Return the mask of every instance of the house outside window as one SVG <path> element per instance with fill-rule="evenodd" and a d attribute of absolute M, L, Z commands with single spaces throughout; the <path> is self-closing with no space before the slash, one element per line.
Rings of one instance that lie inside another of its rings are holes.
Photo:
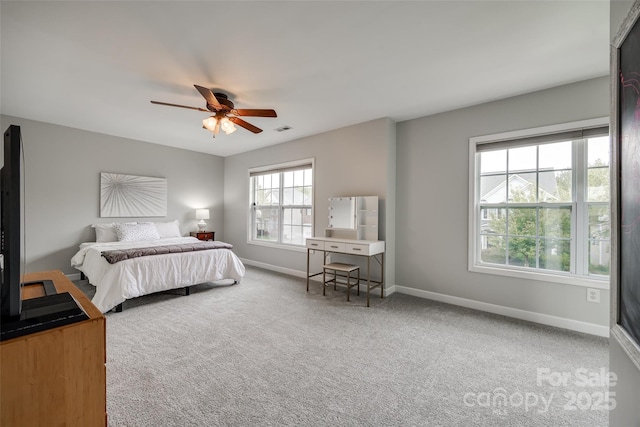
<path fill-rule="evenodd" d="M 290 247 L 304 247 L 306 238 L 312 237 L 313 233 L 313 159 L 306 160 L 251 169 L 249 173 L 250 189 L 250 207 L 249 242 L 268 245 Z"/>
<path fill-rule="evenodd" d="M 605 118 L 582 122 L 470 139 L 470 232 L 469 269 L 473 271 L 593 286 L 593 282 L 600 282 L 602 288 L 607 288 L 610 265 L 609 146 L 608 128 Z"/>

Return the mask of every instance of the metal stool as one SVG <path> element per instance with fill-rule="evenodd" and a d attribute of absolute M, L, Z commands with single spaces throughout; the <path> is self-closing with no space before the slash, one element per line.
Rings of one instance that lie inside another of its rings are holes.
<path fill-rule="evenodd" d="M 350 291 L 351 287 L 356 286 L 357 290 L 357 295 L 359 295 L 360 271 L 359 266 L 341 263 L 331 263 L 323 266 L 323 295 L 326 295 L 326 288 L 327 284 L 333 282 L 335 291 L 338 277 L 346 277 L 347 295 L 347 301 L 350 301 Z M 351 274 L 353 271 L 357 271 L 357 277 L 355 283 L 352 283 L 352 278 Z M 333 275 L 333 278 L 327 281 L 326 276 L 327 272 Z M 347 274 L 338 274 L 338 272 Z"/>

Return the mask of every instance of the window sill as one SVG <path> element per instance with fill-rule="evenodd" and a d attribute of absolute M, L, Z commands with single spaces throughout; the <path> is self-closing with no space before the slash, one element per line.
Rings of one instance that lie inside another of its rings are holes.
<path fill-rule="evenodd" d="M 479 273 L 513 277 L 524 279 L 550 282 L 562 284 L 607 290 L 610 290 L 610 285 L 609 278 L 604 276 L 600 279 L 595 277 L 583 277 L 549 273 L 545 272 L 535 272 L 516 269 L 494 267 L 487 265 L 473 265 L 469 267 L 469 271 Z"/>
<path fill-rule="evenodd" d="M 307 249 L 306 246 L 292 245 L 285 244 L 279 243 L 267 242 L 252 240 L 248 240 L 246 244 L 252 245 L 266 247 L 274 249 L 279 249 L 297 252 L 306 252 Z"/>

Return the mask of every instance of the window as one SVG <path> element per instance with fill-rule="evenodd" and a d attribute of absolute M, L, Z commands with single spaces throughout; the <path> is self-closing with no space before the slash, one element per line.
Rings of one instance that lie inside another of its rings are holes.
<path fill-rule="evenodd" d="M 278 165 L 250 170 L 250 202 L 251 206 L 249 240 L 255 243 L 275 244 L 299 246 L 304 246 L 306 238 L 313 237 L 313 164 L 311 160 L 305 161 Z"/>
<path fill-rule="evenodd" d="M 471 139 L 471 163 L 472 169 L 470 227 L 470 270 L 529 277 L 536 273 L 543 280 L 558 280 L 558 276 L 576 279 L 608 280 L 610 244 L 609 185 L 609 142 L 607 126 L 596 126 L 589 122 L 593 126 L 562 130 L 537 129 L 538 134 L 528 131 Z M 571 279 L 563 282 L 572 283 Z"/>

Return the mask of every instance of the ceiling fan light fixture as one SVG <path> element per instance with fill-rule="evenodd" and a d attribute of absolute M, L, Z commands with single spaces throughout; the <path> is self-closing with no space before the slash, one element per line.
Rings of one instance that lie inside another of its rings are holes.
<path fill-rule="evenodd" d="M 210 131 L 214 133 L 217 121 L 215 116 L 211 116 L 203 120 L 203 126 Z"/>
<path fill-rule="evenodd" d="M 221 129 L 228 135 L 236 131 L 237 130 L 233 123 L 226 117 L 224 117 L 220 122 Z"/>
<path fill-rule="evenodd" d="M 228 135 L 236 131 L 237 125 L 255 134 L 262 133 L 261 129 L 242 119 L 241 116 L 258 117 L 266 117 L 273 118 L 278 117 L 274 109 L 235 109 L 234 103 L 229 100 L 226 94 L 219 92 L 214 93 L 211 89 L 201 86 L 193 85 L 206 100 L 206 108 L 196 107 L 156 101 L 150 101 L 155 104 L 191 109 L 214 114 L 203 120 L 203 127 L 213 133 L 214 138 L 221 129 Z"/>

